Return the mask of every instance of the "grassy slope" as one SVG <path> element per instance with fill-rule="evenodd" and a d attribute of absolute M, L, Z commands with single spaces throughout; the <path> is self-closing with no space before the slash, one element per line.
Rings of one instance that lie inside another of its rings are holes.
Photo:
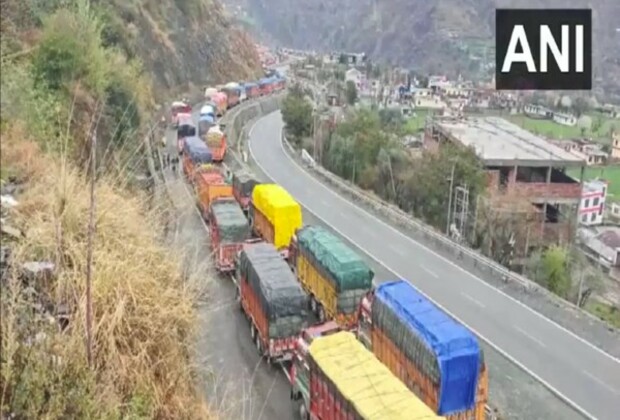
<path fill-rule="evenodd" d="M 131 178 L 144 170 L 143 134 L 153 115 L 154 90 L 163 95 L 205 74 L 205 80 L 225 81 L 257 72 L 257 61 L 249 41 L 229 27 L 211 0 L 174 0 L 130 2 L 111 10 L 83 0 L 32 2 L 5 0 L 2 4 L 2 161 L 0 166 L 3 182 L 18 183 L 21 192 L 15 196 L 21 205 L 7 216 L 8 223 L 21 229 L 27 236 L 11 245 L 14 265 L 2 287 L 2 333 L 3 367 L 0 382 L 0 402 L 2 413 L 12 412 L 19 418 L 210 418 L 211 413 L 193 384 L 197 370 L 190 360 L 190 348 L 194 343 L 195 295 L 182 278 L 177 256 L 158 244 L 158 231 L 165 223 L 163 202 L 153 206 L 144 193 L 131 187 Z M 88 369 L 84 341 L 84 288 L 87 262 L 88 184 L 83 172 L 89 153 L 90 132 L 96 126 L 101 174 L 97 184 L 98 207 L 94 244 L 94 368 Z M 28 295 L 21 280 L 20 263 L 31 261 L 53 261 L 58 268 L 51 282 L 37 284 L 37 296 Z M 48 318 L 63 306 L 69 309 L 69 328 L 62 332 Z M 184 13 L 181 7 L 198 7 L 211 18 L 207 31 L 185 15 L 196 16 L 196 11 Z M 173 34 L 185 25 L 192 28 L 185 38 Z M 43 304 L 47 312 L 32 314 L 32 304 Z M 215 45 L 209 45 L 211 33 L 217 33 Z M 205 60 L 187 61 L 192 54 Z M 206 46 L 208 55 L 197 50 Z M 10 238 L 2 237 L 4 246 Z"/>

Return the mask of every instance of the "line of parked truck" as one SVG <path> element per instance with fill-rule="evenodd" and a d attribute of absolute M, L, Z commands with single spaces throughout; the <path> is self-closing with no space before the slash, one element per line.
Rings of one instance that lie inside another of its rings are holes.
<path fill-rule="evenodd" d="M 471 332 L 439 309 L 405 280 L 389 281 L 373 287 L 374 273 L 361 256 L 339 238 L 321 226 L 304 226 L 301 206 L 285 189 L 276 184 L 260 183 L 247 172 L 229 173 L 216 163 L 222 160 L 200 136 L 188 136 L 183 143 L 183 171 L 188 182 L 193 186 L 199 209 L 209 228 L 214 265 L 219 272 L 231 275 L 237 285 L 238 301 L 250 324 L 250 335 L 259 353 L 270 363 L 282 363 L 289 372 L 292 399 L 297 400 L 301 419 L 449 419 L 453 420 L 484 419 L 488 395 L 488 372 L 479 342 Z M 215 94 L 208 90 L 209 99 L 213 99 Z"/>

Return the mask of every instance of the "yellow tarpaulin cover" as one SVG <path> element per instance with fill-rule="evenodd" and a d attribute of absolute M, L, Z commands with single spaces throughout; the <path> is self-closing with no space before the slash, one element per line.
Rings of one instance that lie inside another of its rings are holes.
<path fill-rule="evenodd" d="M 309 353 L 324 373 L 334 384 L 362 417 L 366 420 L 433 420 L 446 418 L 437 415 L 419 399 L 384 365 L 356 339 L 352 333 L 345 331 L 315 339 L 309 347 Z"/>
<path fill-rule="evenodd" d="M 291 238 L 297 229 L 302 226 L 302 214 L 300 205 L 296 202 L 286 190 L 277 184 L 259 184 L 254 187 L 252 194 L 252 201 L 254 205 L 267 219 L 273 225 L 274 231 L 274 246 L 278 249 L 289 246 Z"/>

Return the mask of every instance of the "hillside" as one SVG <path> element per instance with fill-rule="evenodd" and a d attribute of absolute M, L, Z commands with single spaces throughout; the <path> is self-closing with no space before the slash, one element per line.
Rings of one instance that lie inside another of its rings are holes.
<path fill-rule="evenodd" d="M 207 405 L 203 389 L 194 382 L 203 372 L 203 366 L 196 366 L 194 351 L 198 326 L 196 306 L 205 278 L 195 287 L 179 252 L 168 245 L 166 231 L 171 222 L 170 203 L 153 194 L 152 181 L 147 174 L 146 134 L 151 132 L 158 105 L 181 93 L 200 97 L 201 85 L 255 77 L 261 70 L 253 44 L 223 16 L 220 4 L 212 0 L 131 0 L 127 2 L 84 0 L 0 0 L 1 16 L 1 184 L 0 318 L 1 322 L 0 417 L 19 419 L 209 419 L 217 417 L 217 410 Z M 92 284 L 90 304 L 87 284 Z"/>
<path fill-rule="evenodd" d="M 102 38 L 106 46 L 118 47 L 130 59 L 138 57 L 154 82 L 155 93 L 162 93 L 171 88 L 177 88 L 190 83 L 197 85 L 223 82 L 255 76 L 260 69 L 260 64 L 252 41 L 240 30 L 224 17 L 222 6 L 217 0 L 132 0 L 128 1 L 114 0 L 93 0 L 90 7 L 101 11 Z M 35 44 L 40 34 L 40 26 L 44 17 L 60 6 L 80 2 L 73 0 L 62 0 L 21 2 L 17 0 L 2 0 L 2 11 L 3 56 Z"/>
<path fill-rule="evenodd" d="M 324 0 L 224 0 L 227 8 L 241 20 L 253 24 L 257 31 L 266 32 L 284 46 L 303 49 L 365 51 L 372 57 L 434 73 L 479 73 L 486 52 L 492 58 L 492 38 L 494 34 L 494 11 L 496 7 L 522 8 L 527 7 L 592 7 L 595 31 L 594 39 L 596 70 L 599 75 L 605 75 L 605 80 L 597 85 L 601 88 L 614 88 L 620 92 L 620 32 L 616 32 L 620 10 L 620 3 L 616 0 L 602 0 L 595 2 L 584 0 L 573 0 L 569 5 L 559 0 L 437 0 L 433 1 L 411 0 L 342 0 L 334 3 Z"/>

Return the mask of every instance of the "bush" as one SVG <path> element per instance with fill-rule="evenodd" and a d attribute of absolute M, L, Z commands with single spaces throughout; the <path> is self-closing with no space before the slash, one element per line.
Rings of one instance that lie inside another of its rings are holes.
<path fill-rule="evenodd" d="M 94 244 L 93 302 L 94 334 L 94 364 L 92 370 L 88 367 L 84 344 L 85 278 L 87 263 L 87 236 L 89 197 L 87 180 L 72 167 L 59 164 L 53 159 L 44 158 L 45 171 L 32 179 L 23 195 L 16 213 L 12 214 L 12 223 L 23 228 L 26 239 L 13 246 L 13 267 L 3 288 L 1 309 L 3 364 L 1 376 L 2 413 L 11 413 L 18 418 L 210 418 L 206 405 L 195 390 L 190 351 L 194 338 L 195 312 L 193 294 L 180 275 L 181 271 L 177 259 L 157 243 L 157 225 L 161 223 L 158 212 L 147 212 L 142 205 L 145 198 L 120 191 L 105 180 L 98 183 L 97 194 L 100 205 L 97 217 L 97 233 Z M 52 281 L 35 283 L 34 294 L 24 287 L 18 268 L 26 261 L 53 261 L 58 268 Z M 69 309 L 68 327 L 63 330 L 38 308 L 37 304 L 53 312 L 62 305 Z M 26 160 L 43 159 L 35 154 Z"/>

